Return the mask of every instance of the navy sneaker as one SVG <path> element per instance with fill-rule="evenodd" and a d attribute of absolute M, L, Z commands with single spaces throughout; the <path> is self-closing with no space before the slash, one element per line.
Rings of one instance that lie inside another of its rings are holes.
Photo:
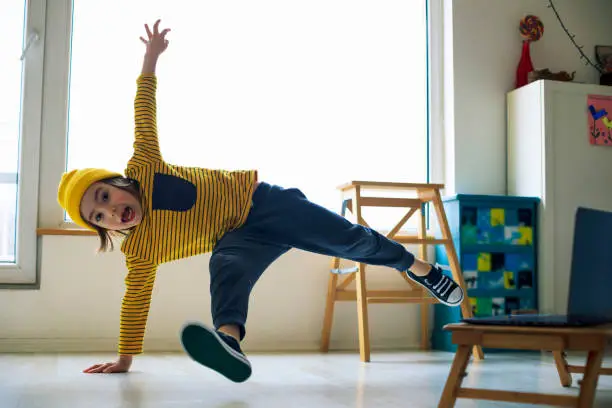
<path fill-rule="evenodd" d="M 207 327 L 199 323 L 188 323 L 183 327 L 181 335 L 181 341 L 184 349 L 189 356 L 195 361 L 219 373 L 232 381 L 239 383 L 247 380 L 250 376 L 252 372 L 251 366 L 248 360 L 242 351 L 239 342 L 234 338 L 226 334 Z"/>
<path fill-rule="evenodd" d="M 464 296 L 462 288 L 452 279 L 444 274 L 440 266 L 438 265 L 432 265 L 432 268 L 428 275 L 424 276 L 418 276 L 408 270 L 405 272 L 409 278 L 426 288 L 439 302 L 449 306 L 459 306 L 463 300 Z"/>

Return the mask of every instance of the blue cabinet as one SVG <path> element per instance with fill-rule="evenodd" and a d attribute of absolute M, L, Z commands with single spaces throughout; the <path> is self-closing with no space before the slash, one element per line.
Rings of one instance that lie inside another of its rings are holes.
<path fill-rule="evenodd" d="M 510 314 L 516 310 L 537 310 L 537 211 L 539 198 L 486 195 L 460 195 L 443 198 L 446 213 L 467 288 L 467 292 L 474 316 L 484 316 Z M 452 308 L 437 303 L 434 307 L 434 328 L 432 332 L 432 350 L 456 351 L 456 347 L 452 345 L 450 334 L 442 330 L 444 325 L 461 321 L 461 311 L 459 307 Z M 450 266 L 444 245 L 437 245 L 435 250 L 436 261 L 442 265 Z"/>

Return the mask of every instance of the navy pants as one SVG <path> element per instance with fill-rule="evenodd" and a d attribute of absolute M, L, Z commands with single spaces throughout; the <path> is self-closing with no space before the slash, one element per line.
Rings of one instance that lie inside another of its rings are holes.
<path fill-rule="evenodd" d="M 337 214 L 309 201 L 300 190 L 293 188 L 287 189 L 261 182 L 254 193 L 252 208 L 244 225 L 225 234 L 213 249 L 210 261 L 212 315 L 215 328 L 228 324 L 234 324 L 240 326 L 241 338 L 244 338 L 250 294 L 256 282 L 271 263 L 292 248 L 373 265 L 382 265 L 405 271 L 414 263 L 414 256 L 400 244 L 385 237 L 372 229 L 356 224 Z"/>

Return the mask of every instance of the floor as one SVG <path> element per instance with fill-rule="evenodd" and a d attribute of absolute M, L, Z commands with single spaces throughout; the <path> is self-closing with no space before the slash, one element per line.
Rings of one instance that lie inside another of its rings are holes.
<path fill-rule="evenodd" d="M 249 356 L 255 371 L 250 380 L 242 384 L 234 384 L 214 373 L 197 365 L 182 354 L 147 354 L 137 358 L 129 374 L 82 374 L 81 370 L 94 363 L 105 361 L 113 355 L 44 355 L 10 354 L 0 355 L 0 408 L 67 408 L 71 407 L 168 408 L 212 407 L 217 408 L 273 408 L 306 407 L 310 408 L 369 407 L 385 408 L 389 407 L 436 408 L 452 359 L 452 354 L 446 353 L 413 351 L 394 353 L 373 352 L 371 364 L 361 364 L 356 353 L 304 354 L 254 354 Z M 524 354 L 487 354 L 485 361 L 471 365 L 465 382 L 465 386 L 559 393 L 575 393 L 579 375 L 575 375 L 572 389 L 561 388 L 550 354 Z M 612 376 L 601 376 L 599 382 L 596 407 L 612 407 Z M 459 400 L 456 407 L 525 407 L 526 405 Z M 581 364 L 584 359 L 571 356 L 570 363 Z M 604 365 L 612 367 L 612 359 L 608 359 Z"/>

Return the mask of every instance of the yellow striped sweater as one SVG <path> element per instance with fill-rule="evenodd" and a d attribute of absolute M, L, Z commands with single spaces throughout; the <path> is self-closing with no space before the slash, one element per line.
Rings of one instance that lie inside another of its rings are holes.
<path fill-rule="evenodd" d="M 256 170 L 230 171 L 177 166 L 165 163 L 160 152 L 156 124 L 156 102 L 157 80 L 155 74 L 142 74 L 137 81 L 137 91 L 134 104 L 135 112 L 135 130 L 134 153 L 127 166 L 125 176 L 139 181 L 143 214 L 142 222 L 122 241 L 121 249 L 125 256 L 128 273 L 125 279 L 125 293 L 122 301 L 118 350 L 119 354 L 132 355 L 142 353 L 145 329 L 158 265 L 167 262 L 211 251 L 219 238 L 228 231 L 241 226 L 245 221 L 251 206 L 251 197 L 257 178 Z"/>

